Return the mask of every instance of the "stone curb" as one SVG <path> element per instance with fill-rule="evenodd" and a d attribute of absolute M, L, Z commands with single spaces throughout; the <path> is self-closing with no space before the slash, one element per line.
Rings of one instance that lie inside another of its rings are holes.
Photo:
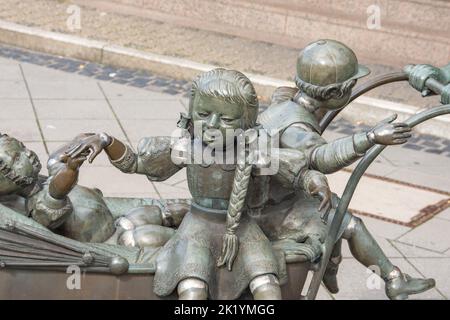
<path fill-rule="evenodd" d="M 87 39 L 80 37 L 53 32 L 0 20 L 0 42 L 6 44 L 31 50 L 109 65 L 126 68 L 146 70 L 169 77 L 190 80 L 200 73 L 218 67 L 213 65 L 204 64 L 185 59 L 156 54 L 110 44 L 106 42 Z M 369 123 L 373 123 L 382 119 L 393 113 L 397 113 L 400 121 L 420 111 L 416 107 L 379 99 L 367 97 L 360 97 L 349 107 L 342 112 L 343 116 L 349 120 Z M 245 73 L 254 84 L 259 95 L 266 98 L 270 96 L 275 88 L 282 86 L 294 86 L 293 82 L 281 80 L 256 74 Z M 450 116 L 444 116 L 432 120 L 418 127 L 417 132 L 448 138 L 450 130 Z"/>

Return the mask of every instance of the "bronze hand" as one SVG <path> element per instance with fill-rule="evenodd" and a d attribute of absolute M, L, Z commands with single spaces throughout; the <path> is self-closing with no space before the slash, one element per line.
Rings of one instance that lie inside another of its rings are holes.
<path fill-rule="evenodd" d="M 367 136 L 371 142 L 375 144 L 386 145 L 393 145 L 402 144 L 408 141 L 406 140 L 411 137 L 411 128 L 405 123 L 392 123 L 398 116 L 395 114 L 384 120 L 367 133 Z"/>
<path fill-rule="evenodd" d="M 321 202 L 318 209 L 319 212 L 322 212 L 321 216 L 322 222 L 327 223 L 329 213 L 332 206 L 332 194 L 330 188 L 327 186 L 321 185 L 312 190 L 311 195 L 317 197 L 322 200 L 321 201 Z"/>
<path fill-rule="evenodd" d="M 81 137 L 75 145 L 69 150 L 68 155 L 73 158 L 76 158 L 85 153 L 90 152 L 89 161 L 90 164 L 97 156 L 103 150 L 111 144 L 112 138 L 108 135 L 104 133 L 99 134 L 87 135 L 83 137 L 79 136 L 77 137 Z"/>
<path fill-rule="evenodd" d="M 75 158 L 70 157 L 67 153 L 60 156 L 60 162 L 64 164 L 64 167 L 57 172 L 52 178 L 49 185 L 49 192 L 52 197 L 58 199 L 63 199 L 73 188 L 77 182 L 79 173 L 79 169 L 82 164 L 86 159 L 86 155 L 82 154 Z"/>

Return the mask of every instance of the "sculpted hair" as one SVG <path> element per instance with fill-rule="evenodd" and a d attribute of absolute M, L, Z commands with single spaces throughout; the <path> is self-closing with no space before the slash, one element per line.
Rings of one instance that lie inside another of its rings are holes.
<path fill-rule="evenodd" d="M 296 96 L 299 91 L 299 89 L 298 88 L 288 87 L 282 86 L 284 87 L 278 87 L 274 92 L 272 95 L 271 100 L 271 104 L 276 104 L 291 100 Z"/>
<path fill-rule="evenodd" d="M 339 99 L 349 93 L 356 83 L 356 80 L 354 79 L 347 80 L 341 83 L 337 83 L 324 86 L 319 86 L 308 83 L 302 80 L 296 75 L 295 81 L 298 88 L 309 96 L 315 99 L 322 100 L 335 99 Z"/>
<path fill-rule="evenodd" d="M 32 176 L 24 176 L 19 174 L 15 171 L 14 167 L 9 165 L 5 163 L 4 159 L 0 158 L 0 174 L 7 178 L 19 187 L 24 188 L 31 185 L 37 181 L 38 175 L 41 169 L 41 165 L 37 158 L 36 154 L 32 151 L 27 149 L 21 142 L 4 134 L 0 134 L 0 147 L 5 144 L 13 142 L 20 143 L 23 147 L 23 152 L 26 153 L 33 168 Z"/>
<path fill-rule="evenodd" d="M 189 105 L 189 118 L 192 114 L 195 95 L 198 95 L 208 97 L 218 98 L 230 103 L 241 105 L 244 109 L 244 113 L 243 117 L 245 129 L 253 127 L 255 125 L 259 106 L 257 95 L 253 85 L 247 77 L 239 71 L 217 68 L 208 72 L 202 73 L 193 81 Z"/>

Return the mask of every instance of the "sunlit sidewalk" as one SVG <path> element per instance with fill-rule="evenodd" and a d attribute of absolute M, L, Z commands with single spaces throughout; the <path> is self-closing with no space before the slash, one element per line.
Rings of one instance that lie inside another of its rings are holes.
<path fill-rule="evenodd" d="M 106 132 L 135 147 L 141 137 L 159 135 L 170 135 L 175 128 L 180 112 L 187 111 L 186 83 L 157 77 L 139 76 L 137 71 L 105 69 L 90 72 L 85 64 L 76 61 L 56 62 L 49 68 L 38 65 L 30 52 L 30 60 L 0 58 L 0 132 L 6 133 L 19 139 L 36 152 L 44 164 L 51 150 L 82 132 Z M 405 147 L 388 148 L 372 167 L 362 181 L 350 207 L 361 216 L 382 247 L 395 264 L 411 275 L 418 277 L 435 277 L 438 288 L 415 297 L 439 299 L 450 297 L 450 236 L 450 209 L 441 210 L 447 205 L 450 197 L 450 142 L 441 140 L 437 143 L 428 137 L 417 137 Z M 184 169 L 166 182 L 155 183 L 148 181 L 144 176 L 124 174 L 111 166 L 104 155 L 100 155 L 93 164 L 84 163 L 80 176 L 80 184 L 101 189 L 106 196 L 173 198 L 189 198 Z M 352 258 L 345 244 L 345 257 L 339 273 L 340 293 L 332 296 L 323 287 L 318 296 L 322 299 L 385 299 L 382 281 L 375 280 L 368 271 Z M 329 141 L 364 128 L 350 126 L 341 120 L 324 135 Z M 350 172 L 341 172 L 328 177 L 332 188 L 338 194 L 342 192 Z M 427 221 L 412 228 L 411 221 L 425 209 L 433 207 L 440 212 Z"/>

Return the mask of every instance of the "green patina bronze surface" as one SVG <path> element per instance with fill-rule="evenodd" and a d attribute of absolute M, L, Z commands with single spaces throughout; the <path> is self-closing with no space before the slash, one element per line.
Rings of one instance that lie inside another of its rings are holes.
<path fill-rule="evenodd" d="M 136 151 L 108 134 L 81 134 L 52 154 L 47 165 L 50 177 L 39 176 L 41 164 L 35 153 L 27 149 L 20 141 L 5 135 L 0 136 L 0 267 L 63 271 L 66 266 L 76 265 L 88 271 L 110 274 L 153 274 L 153 297 L 172 297 L 176 294 L 182 299 L 232 299 L 250 295 L 257 299 L 292 297 L 292 279 L 298 279 L 302 287 L 308 268 L 315 272 L 307 297 L 313 300 L 322 281 L 331 293 L 339 291 L 336 277 L 341 259 L 341 241 L 346 240 L 354 257 L 366 267 L 377 265 L 386 284 L 386 295 L 392 299 L 402 299 L 435 286 L 433 279 L 413 279 L 392 264 L 360 219 L 347 212 L 349 202 L 360 177 L 385 146 L 405 143 L 411 135 L 411 126 L 449 112 L 449 105 L 436 107 L 404 122 L 394 122 L 396 115 L 391 116 L 369 130 L 329 142 L 321 136 L 324 129 L 339 111 L 357 96 L 383 84 L 406 80 L 423 95 L 440 94 L 442 104 L 448 104 L 450 97 L 450 64 L 439 69 L 430 65 L 406 66 L 404 73 L 383 77 L 353 90 L 358 80 L 371 72 L 359 63 L 353 51 L 342 43 L 332 40 L 319 40 L 305 47 L 299 54 L 296 69 L 296 88 L 281 87 L 274 91 L 270 107 L 258 116 L 258 100 L 251 81 L 237 70 L 216 69 L 202 74 L 193 82 L 188 113 L 182 115 L 178 125 L 183 131 L 182 137 L 145 137 L 140 142 Z M 145 174 L 150 181 L 163 181 L 185 167 L 192 200 L 173 200 L 104 198 L 101 191 L 77 185 L 79 170 L 86 158 L 93 160 L 104 150 L 114 166 L 126 174 Z M 325 175 L 343 169 L 362 157 L 341 199 L 331 193 Z M 251 131 L 274 140 L 279 147 L 277 171 L 269 175 L 261 174 L 273 161 L 272 156 L 251 148 Z M 202 154 L 210 151 L 215 161 L 197 161 L 195 151 L 197 146 Z M 302 266 L 296 269 L 288 268 L 286 262 Z M 221 162 L 230 154 L 231 162 Z M 302 272 L 298 277 L 288 270 Z M 239 138 L 244 136 L 243 144 L 239 144 Z"/>

